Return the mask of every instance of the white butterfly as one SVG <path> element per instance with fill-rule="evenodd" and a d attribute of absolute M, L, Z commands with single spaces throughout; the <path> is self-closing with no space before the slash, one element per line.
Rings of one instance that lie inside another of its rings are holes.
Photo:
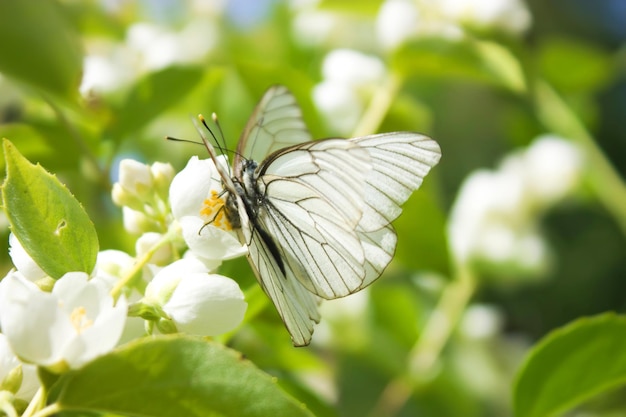
<path fill-rule="evenodd" d="M 421 184 L 424 177 L 439 160 L 441 153 L 437 142 L 420 134 L 405 132 L 388 133 L 349 139 L 329 139 L 313 141 L 304 124 L 301 112 L 292 94 L 284 86 L 273 86 L 266 92 L 248 122 L 239 142 L 230 174 L 217 162 L 214 148 L 204 140 L 218 170 L 227 193 L 225 209 L 231 225 L 239 230 L 240 240 L 248 246 L 248 260 L 262 288 L 275 305 L 296 346 L 309 345 L 315 323 L 319 322 L 318 299 L 337 299 L 361 290 L 378 278 L 393 257 L 397 238 L 391 223 L 401 212 L 400 206 Z"/>

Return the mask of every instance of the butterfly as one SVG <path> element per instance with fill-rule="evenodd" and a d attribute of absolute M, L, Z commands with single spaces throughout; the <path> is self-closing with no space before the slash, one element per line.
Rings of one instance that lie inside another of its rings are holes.
<path fill-rule="evenodd" d="M 320 319 L 318 305 L 321 299 L 336 299 L 360 291 L 378 278 L 394 256 L 397 238 L 391 222 L 401 214 L 401 206 L 420 185 L 430 169 L 438 163 L 442 152 L 434 140 L 416 133 L 404 132 L 385 133 L 349 139 L 326 139 L 313 141 L 302 119 L 302 113 L 294 97 L 286 87 L 277 85 L 268 89 L 253 112 L 238 143 L 230 172 L 218 162 L 214 148 L 203 138 L 208 151 L 218 170 L 226 194 L 224 207 L 228 220 L 248 249 L 247 258 L 261 287 L 274 304 L 296 347 L 309 345 L 315 325 Z"/>

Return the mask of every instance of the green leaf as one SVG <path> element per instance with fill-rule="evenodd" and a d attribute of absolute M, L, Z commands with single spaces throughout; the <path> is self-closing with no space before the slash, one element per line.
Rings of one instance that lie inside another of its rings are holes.
<path fill-rule="evenodd" d="M 321 10 L 327 10 L 345 13 L 356 14 L 375 17 L 381 6 L 382 0 L 363 0 L 355 3 L 353 0 L 322 0 L 318 6 Z"/>
<path fill-rule="evenodd" d="M 47 274 L 56 279 L 71 271 L 80 271 L 91 273 L 95 265 L 98 248 L 97 235 L 93 224 L 80 204 L 57 178 L 45 171 L 41 166 L 32 164 L 20 154 L 11 142 L 5 139 L 3 143 L 7 175 L 2 187 L 2 198 L 4 209 L 13 232 L 29 255 Z"/>
<path fill-rule="evenodd" d="M 134 416 L 151 417 L 194 416 L 207 417 L 216 416 L 267 417 L 312 417 L 311 413 L 301 404 L 281 390 L 274 379 L 257 368 L 249 361 L 242 358 L 241 354 L 218 344 L 194 338 L 172 336 L 153 339 L 142 339 L 97 359 L 75 372 L 64 375 L 51 394 L 51 398 L 59 405 L 61 411 L 84 412 L 94 411 Z"/>
<path fill-rule="evenodd" d="M 465 78 L 475 81 L 484 82 L 505 87 L 513 91 L 519 92 L 525 90 L 525 83 L 521 66 L 516 58 L 509 50 L 493 42 L 470 40 L 461 41 L 438 38 L 421 38 L 408 43 L 402 47 L 394 54 L 392 63 L 396 71 L 408 77 L 416 77 L 425 76 L 443 79 L 448 78 Z"/>
<path fill-rule="evenodd" d="M 448 271 L 449 264 L 446 238 L 445 217 L 432 189 L 436 173 L 431 172 L 420 189 L 415 192 L 403 206 L 402 214 L 393 223 L 397 233 L 398 241 L 394 260 L 401 263 L 406 267 L 417 270 Z"/>
<path fill-rule="evenodd" d="M 583 93 L 588 94 L 601 88 L 609 81 L 613 72 L 612 57 L 609 53 L 591 45 L 587 45 L 579 40 L 575 41 L 559 38 L 545 40 L 539 50 L 538 59 L 539 67 L 546 80 L 560 90 L 569 93 Z"/>
<path fill-rule="evenodd" d="M 516 417 L 545 417 L 559 414 L 598 394 L 608 391 L 626 383 L 626 317 L 612 314 L 605 314 L 596 317 L 580 319 L 550 334 L 531 351 L 519 373 L 514 391 L 514 407 Z"/>
<path fill-rule="evenodd" d="M 202 79 L 203 71 L 195 67 L 169 67 L 163 70 L 150 74 L 140 80 L 129 93 L 124 103 L 114 111 L 117 117 L 112 122 L 106 135 L 111 137 L 115 140 L 121 140 L 126 136 L 134 133 L 156 118 L 162 112 L 180 100 Z"/>
<path fill-rule="evenodd" d="M 54 0 L 8 1 L 0 1 L 0 36 L 3 40 L 0 44 L 0 71 L 22 81 L 28 85 L 67 99 L 75 100 L 82 71 L 82 51 L 80 39 L 76 31 L 71 27 L 62 7 Z"/>

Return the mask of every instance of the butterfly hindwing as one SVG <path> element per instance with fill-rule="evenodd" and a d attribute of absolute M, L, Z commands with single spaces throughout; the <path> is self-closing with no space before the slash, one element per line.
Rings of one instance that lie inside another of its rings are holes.
<path fill-rule="evenodd" d="M 268 296 L 276 308 L 283 322 L 291 335 L 292 341 L 295 346 L 304 346 L 310 343 L 314 324 L 319 322 L 318 298 L 302 286 L 290 270 L 280 266 L 271 249 L 272 242 L 268 242 L 260 232 L 258 226 L 250 225 L 245 211 L 242 215 L 242 232 L 248 247 L 248 260 L 263 290 Z"/>

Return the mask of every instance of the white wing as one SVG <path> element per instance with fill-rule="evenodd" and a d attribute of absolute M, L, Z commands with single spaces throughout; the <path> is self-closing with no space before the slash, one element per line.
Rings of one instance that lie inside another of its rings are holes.
<path fill-rule="evenodd" d="M 275 151 L 297 144 L 311 141 L 312 139 L 302 119 L 302 113 L 294 97 L 286 87 L 277 85 L 272 87 L 265 93 L 248 121 L 239 141 L 235 158 L 233 163 L 235 176 L 239 176 L 243 157 L 259 162 Z"/>
<path fill-rule="evenodd" d="M 255 223 L 251 224 L 244 209 L 239 210 L 243 236 L 248 246 L 248 260 L 262 288 L 272 301 L 291 336 L 294 346 L 304 346 L 310 343 L 314 324 L 319 322 L 320 317 L 317 307 L 319 302 L 317 297 L 302 286 L 289 269 L 281 268 L 272 251 L 273 240 L 267 235 Z M 237 196 L 239 207 L 244 207 L 241 198 Z"/>
<path fill-rule="evenodd" d="M 438 163 L 441 156 L 440 146 L 433 140 L 423 135 L 409 132 L 394 132 L 349 139 L 350 142 L 357 144 L 368 151 L 372 166 L 366 179 L 365 196 L 366 205 L 364 210 L 364 214 L 359 226 L 363 231 L 373 231 L 385 226 L 398 217 L 401 212 L 401 206 L 413 192 L 421 186 L 423 179 L 434 166 Z"/>
<path fill-rule="evenodd" d="M 390 223 L 401 211 L 400 206 L 421 183 L 422 179 L 439 159 L 439 149 L 435 142 L 423 136 L 410 133 L 394 133 L 347 140 L 336 139 L 314 142 L 290 148 L 273 156 L 260 167 L 259 188 L 265 193 L 266 203 L 260 209 L 256 221 L 274 240 L 282 261 L 305 288 L 322 298 L 331 299 L 342 297 L 364 288 L 378 278 L 391 259 L 395 250 L 396 236 Z M 358 145 L 355 150 L 347 145 Z"/>

